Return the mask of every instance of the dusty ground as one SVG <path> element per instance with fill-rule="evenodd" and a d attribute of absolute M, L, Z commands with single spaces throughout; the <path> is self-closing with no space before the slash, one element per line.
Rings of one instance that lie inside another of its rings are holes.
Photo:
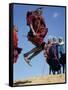
<path fill-rule="evenodd" d="M 65 81 L 65 75 L 64 74 L 60 74 L 58 75 L 51 75 L 40 77 L 33 77 L 25 80 L 17 81 L 14 82 L 14 86 L 19 86 L 28 85 L 41 84 L 45 84 L 58 83 L 64 83 Z"/>

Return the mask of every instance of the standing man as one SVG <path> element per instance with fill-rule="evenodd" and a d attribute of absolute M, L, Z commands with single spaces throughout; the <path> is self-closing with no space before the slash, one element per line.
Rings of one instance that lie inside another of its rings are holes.
<path fill-rule="evenodd" d="M 66 54 L 64 50 L 64 41 L 62 37 L 59 37 L 58 40 L 58 51 L 59 61 L 60 63 L 63 68 L 63 73 L 66 72 Z"/>
<path fill-rule="evenodd" d="M 18 45 L 18 34 L 17 33 L 18 31 L 16 26 L 14 26 L 13 29 L 13 63 L 16 63 L 20 53 L 21 53 L 22 49 L 23 48 L 19 48 Z"/>
<path fill-rule="evenodd" d="M 62 53 L 63 55 L 64 53 L 64 42 L 62 37 L 59 37 L 58 40 L 58 49 L 59 59 Z"/>

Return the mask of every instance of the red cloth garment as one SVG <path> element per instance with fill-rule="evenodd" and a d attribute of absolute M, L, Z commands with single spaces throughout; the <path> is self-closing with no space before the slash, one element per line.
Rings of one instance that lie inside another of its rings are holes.
<path fill-rule="evenodd" d="M 13 34 L 13 47 L 16 48 L 17 48 L 18 44 L 18 36 L 16 31 L 14 29 Z"/>
<path fill-rule="evenodd" d="M 21 53 L 22 50 L 23 49 L 18 47 L 15 49 L 14 49 L 13 53 L 14 51 L 13 56 L 13 63 L 16 63 L 20 53 Z"/>
<path fill-rule="evenodd" d="M 46 37 L 46 35 L 48 31 L 48 27 L 47 29 L 44 21 L 41 15 L 38 15 L 34 13 L 28 13 L 27 16 L 27 25 L 31 26 L 30 25 L 31 23 L 33 27 L 36 34 L 36 36 L 33 36 L 31 29 L 30 30 L 29 34 L 28 32 L 28 36 L 27 36 L 29 41 L 30 41 L 35 45 L 41 45 L 44 41 L 43 42 L 45 35 Z"/>
<path fill-rule="evenodd" d="M 13 52 L 14 58 L 13 59 L 13 63 L 16 63 L 19 55 L 17 50 L 15 48 L 14 50 L 14 54 Z"/>
<path fill-rule="evenodd" d="M 16 49 L 18 46 L 18 36 L 16 30 L 13 30 L 13 49 L 14 47 L 13 54 L 13 64 L 16 63 L 19 55 L 18 56 L 18 51 Z"/>
<path fill-rule="evenodd" d="M 16 63 L 20 53 L 21 53 L 22 49 L 23 48 L 19 48 L 18 45 L 18 39 L 17 28 L 15 26 L 13 29 L 13 64 Z"/>

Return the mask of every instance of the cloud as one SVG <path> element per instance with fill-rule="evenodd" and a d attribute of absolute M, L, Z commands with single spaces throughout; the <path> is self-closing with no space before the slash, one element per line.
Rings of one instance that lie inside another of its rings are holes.
<path fill-rule="evenodd" d="M 53 18 L 57 18 L 59 15 L 56 11 L 53 15 Z"/>

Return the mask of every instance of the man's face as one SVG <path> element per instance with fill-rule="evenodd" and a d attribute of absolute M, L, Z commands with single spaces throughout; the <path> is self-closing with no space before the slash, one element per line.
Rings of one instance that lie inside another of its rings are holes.
<path fill-rule="evenodd" d="M 59 42 L 62 42 L 61 38 L 60 40 L 59 38 Z"/>
<path fill-rule="evenodd" d="M 42 13 L 42 11 L 38 10 L 38 14 L 41 15 Z"/>
<path fill-rule="evenodd" d="M 16 26 L 15 25 L 13 29 L 17 32 L 18 32 L 18 30 Z"/>

